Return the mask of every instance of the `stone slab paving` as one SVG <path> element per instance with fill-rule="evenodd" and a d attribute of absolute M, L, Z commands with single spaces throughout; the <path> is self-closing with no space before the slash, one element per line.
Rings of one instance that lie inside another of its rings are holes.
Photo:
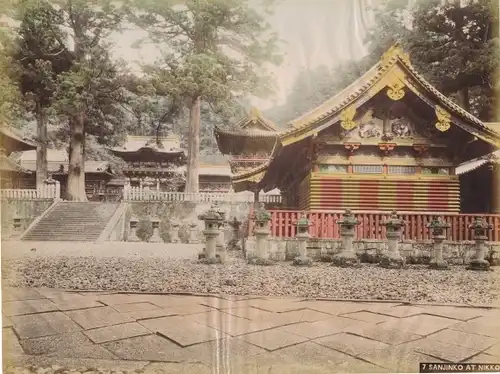
<path fill-rule="evenodd" d="M 228 298 L 211 296 L 143 294 L 127 294 L 104 292 L 68 292 L 63 290 L 7 288 L 3 292 L 3 343 L 4 365 L 35 365 L 46 366 L 59 365 L 70 368 L 97 368 L 134 371 L 141 370 L 147 373 L 317 373 L 418 372 L 418 362 L 469 362 L 500 363 L 500 309 L 447 306 L 413 305 L 406 303 L 387 303 L 247 297 Z"/>

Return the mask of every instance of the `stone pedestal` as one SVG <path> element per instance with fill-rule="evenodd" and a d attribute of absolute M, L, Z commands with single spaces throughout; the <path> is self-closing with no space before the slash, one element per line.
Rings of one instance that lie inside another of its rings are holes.
<path fill-rule="evenodd" d="M 490 265 L 489 261 L 485 259 L 486 253 L 486 242 L 488 238 L 487 233 L 488 231 L 493 229 L 493 226 L 489 224 L 481 217 L 476 217 L 475 221 L 468 227 L 474 231 L 475 247 L 475 254 L 473 260 L 472 258 L 468 267 L 467 265 L 467 270 L 473 270 L 486 271 L 490 270 Z"/>
<path fill-rule="evenodd" d="M 205 237 L 205 247 L 204 252 L 200 253 L 198 257 L 202 263 L 208 264 L 212 264 L 221 263 L 222 261 L 221 257 L 217 253 L 216 241 L 220 233 L 219 226 L 223 218 L 215 211 L 214 207 L 212 207 L 204 214 L 199 216 L 198 218 L 204 221 L 205 228 L 202 232 Z"/>
<path fill-rule="evenodd" d="M 205 250 L 205 258 L 206 262 L 211 262 L 215 263 L 217 262 L 221 262 L 221 261 L 220 257 L 217 257 L 216 244 L 216 239 L 219 234 L 219 230 L 217 229 L 206 229 L 208 230 L 203 230 L 203 235 L 204 235 L 206 239 Z"/>
<path fill-rule="evenodd" d="M 297 230 L 296 239 L 298 240 L 298 244 L 299 256 L 295 257 L 293 261 L 293 265 L 300 266 L 308 266 L 312 265 L 312 260 L 307 254 L 307 244 L 310 236 L 308 231 L 310 224 L 305 215 L 306 214 L 302 214 L 301 218 L 295 223 Z"/>
<path fill-rule="evenodd" d="M 179 234 L 180 223 L 176 220 L 172 220 L 171 222 L 170 220 L 170 227 L 169 231 L 170 241 L 172 243 L 180 243 L 181 241 L 178 234 Z"/>
<path fill-rule="evenodd" d="M 255 256 L 248 258 L 248 263 L 255 265 L 270 265 L 274 263 L 269 259 L 268 246 L 268 238 L 270 234 L 270 231 L 268 227 L 268 224 L 271 218 L 270 214 L 264 208 L 263 204 L 261 204 L 260 209 L 255 212 L 252 218 L 255 222 L 255 226 L 254 233 L 256 237 L 256 251 Z"/>
<path fill-rule="evenodd" d="M 191 244 L 196 244 L 200 243 L 200 241 L 198 235 L 198 225 L 196 222 L 192 222 L 189 224 L 188 243 Z"/>
<path fill-rule="evenodd" d="M 129 221 L 129 233 L 127 239 L 128 242 L 138 242 L 141 240 L 136 236 L 138 224 L 138 219 L 134 217 L 131 217 Z"/>
<path fill-rule="evenodd" d="M 446 229 L 451 226 L 438 217 L 434 217 L 433 219 L 427 226 L 431 231 L 434 244 L 433 249 L 434 254 L 429 264 L 429 268 L 443 270 L 448 269 L 448 264 L 443 258 L 443 243 L 446 238 Z"/>
<path fill-rule="evenodd" d="M 336 222 L 340 225 L 340 234 L 342 242 L 342 249 L 340 253 L 336 254 L 333 258 L 333 265 L 343 267 L 357 267 L 361 265 L 358 259 L 354 248 L 353 243 L 355 236 L 355 227 L 360 223 L 354 216 L 350 210 L 346 210 L 346 211 L 343 215 L 343 219 Z"/>
<path fill-rule="evenodd" d="M 150 243 L 163 243 L 163 241 L 160 235 L 159 229 L 160 221 L 158 218 L 155 217 L 151 219 L 152 227 L 153 231 L 152 235 L 149 240 Z"/>
<path fill-rule="evenodd" d="M 396 211 L 393 211 L 389 219 L 383 222 L 383 225 L 386 226 L 386 235 L 388 242 L 388 249 L 382 255 L 379 264 L 381 267 L 388 268 L 396 268 L 398 269 L 403 267 L 405 262 L 399 251 L 399 242 L 401 238 L 402 234 L 402 227 L 404 226 L 405 222 L 398 217 Z"/>
<path fill-rule="evenodd" d="M 16 215 L 16 216 L 13 217 L 12 222 L 12 227 L 10 235 L 10 239 L 11 239 L 15 240 L 20 238 L 22 234 L 22 230 L 21 228 L 22 224 L 21 220 L 22 221 L 21 217 L 20 217 Z"/>
<path fill-rule="evenodd" d="M 430 268 L 443 270 L 448 269 L 448 264 L 443 258 L 443 248 L 444 244 L 443 243 L 445 239 L 445 238 L 444 234 L 443 236 L 434 236 L 433 238 L 434 244 L 433 253 L 434 251 L 433 257 L 430 261 L 429 266 Z"/>
<path fill-rule="evenodd" d="M 490 269 L 490 265 L 489 261 L 485 259 L 486 250 L 486 246 L 485 242 L 487 241 L 487 237 L 475 237 L 475 244 L 476 250 L 474 258 L 470 262 L 466 269 L 470 270 L 489 271 Z"/>

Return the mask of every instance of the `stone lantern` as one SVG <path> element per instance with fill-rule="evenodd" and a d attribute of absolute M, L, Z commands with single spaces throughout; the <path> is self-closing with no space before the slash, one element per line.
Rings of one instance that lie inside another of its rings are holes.
<path fill-rule="evenodd" d="M 188 243 L 191 244 L 196 244 L 200 243 L 200 241 L 198 237 L 198 223 L 193 221 L 189 223 L 189 228 Z"/>
<path fill-rule="evenodd" d="M 434 216 L 431 222 L 425 226 L 431 230 L 431 232 L 434 244 L 434 253 L 433 257 L 430 262 L 429 267 L 433 269 L 448 269 L 448 264 L 443 258 L 443 243 L 446 238 L 446 230 L 451 226 L 439 217 Z"/>
<path fill-rule="evenodd" d="M 357 219 L 349 208 L 343 214 L 343 220 L 336 220 L 340 227 L 340 234 L 342 242 L 342 248 L 341 252 L 335 255 L 333 259 L 333 264 L 338 266 L 345 267 L 352 267 L 359 266 L 359 262 L 354 249 L 353 243 L 355 235 L 355 227 L 361 223 Z"/>
<path fill-rule="evenodd" d="M 136 217 L 132 216 L 129 221 L 129 232 L 128 236 L 127 241 L 132 242 L 139 242 L 140 240 L 137 236 L 138 219 Z"/>
<path fill-rule="evenodd" d="M 485 243 L 488 238 L 487 232 L 493 229 L 493 226 L 485 221 L 483 217 L 476 217 L 474 222 L 467 227 L 474 231 L 475 246 L 476 252 L 474 257 L 467 268 L 469 270 L 479 270 L 486 271 L 490 269 L 490 263 L 485 259 L 486 251 L 486 247 Z"/>
<path fill-rule="evenodd" d="M 298 241 L 299 256 L 295 257 L 293 261 L 293 265 L 302 266 L 308 266 L 312 264 L 312 259 L 307 256 L 307 243 L 310 236 L 309 231 L 309 227 L 311 224 L 304 213 L 302 213 L 301 216 L 295 223 L 297 230 L 296 234 L 296 238 Z"/>
<path fill-rule="evenodd" d="M 179 233 L 180 222 L 174 218 L 169 222 L 170 226 L 169 234 L 171 243 L 178 243 L 180 242 Z"/>
<path fill-rule="evenodd" d="M 212 207 L 220 217 L 220 220 L 218 225 L 219 231 L 219 235 L 217 238 L 216 243 L 216 247 L 218 251 L 224 251 L 226 246 L 225 241 L 224 228 L 226 221 L 226 212 L 219 208 L 219 207 L 218 203 L 213 203 Z"/>
<path fill-rule="evenodd" d="M 388 249 L 382 256 L 379 265 L 385 268 L 401 268 L 404 264 L 404 260 L 399 251 L 399 242 L 401 238 L 402 234 L 402 230 L 406 223 L 398 216 L 396 211 L 393 211 L 389 219 L 381 223 L 386 227 L 386 235 L 388 242 Z"/>
<path fill-rule="evenodd" d="M 20 216 L 16 215 L 15 215 L 12 220 L 12 226 L 11 239 L 16 239 L 20 238 L 21 234 L 22 234 L 21 229 L 22 223 L 22 219 Z"/>
<path fill-rule="evenodd" d="M 269 225 L 269 221 L 271 220 L 271 216 L 269 212 L 264 208 L 264 204 L 261 203 L 259 209 L 253 214 L 252 219 L 255 223 L 255 227 L 254 231 L 256 238 L 256 256 L 249 259 L 248 263 L 252 264 L 263 265 L 270 265 L 272 262 L 268 258 L 268 238 L 270 234 Z"/>
<path fill-rule="evenodd" d="M 153 231 L 152 235 L 149 240 L 150 243 L 162 243 L 163 241 L 160 236 L 159 228 L 160 224 L 160 219 L 156 217 L 152 217 L 154 218 L 151 218 L 152 227 Z"/>
<path fill-rule="evenodd" d="M 242 222 L 236 219 L 238 218 L 234 217 L 233 220 L 228 222 L 228 223 L 231 227 L 232 231 L 231 238 L 228 244 L 228 249 L 235 250 L 239 249 L 241 248 L 239 244 L 240 236 L 240 228 L 242 224 Z"/>
<path fill-rule="evenodd" d="M 205 251 L 198 257 L 208 263 L 218 263 L 222 262 L 220 256 L 217 256 L 216 251 L 216 239 L 220 232 L 219 228 L 222 218 L 219 213 L 215 210 L 213 206 L 209 210 L 202 215 L 199 216 L 199 219 L 204 221 L 205 227 L 203 234 L 206 239 Z"/>

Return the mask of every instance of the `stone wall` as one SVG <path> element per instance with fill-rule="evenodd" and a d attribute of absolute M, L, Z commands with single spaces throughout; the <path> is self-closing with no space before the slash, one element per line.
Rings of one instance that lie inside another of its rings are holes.
<path fill-rule="evenodd" d="M 42 200 L 16 200 L 2 199 L 0 203 L 1 205 L 1 234 L 3 239 L 7 239 L 10 235 L 12 228 L 12 224 L 14 216 L 17 216 L 21 218 L 21 232 L 24 232 L 33 221 L 33 220 L 39 216 L 52 205 L 53 201 L 52 199 Z"/>
<path fill-rule="evenodd" d="M 431 241 L 424 241 L 420 242 L 410 241 L 404 241 L 400 243 L 400 249 L 401 255 L 405 257 L 408 264 L 427 264 L 432 256 L 432 251 L 433 245 Z M 473 241 L 464 241 L 460 242 L 444 241 L 443 257 L 451 264 L 459 265 L 468 263 L 475 252 Z M 296 239 L 290 238 L 280 238 L 270 237 L 268 250 L 270 259 L 277 261 L 292 261 L 298 254 L 298 243 Z M 317 261 L 321 260 L 330 261 L 333 255 L 341 251 L 341 241 L 337 239 L 312 239 L 308 241 L 308 255 L 312 258 Z M 387 249 L 387 241 L 379 240 L 362 240 L 354 240 L 354 246 L 358 256 L 362 262 L 378 262 L 378 256 Z M 499 255 L 500 255 L 500 242 L 486 242 L 487 258 L 495 265 L 500 265 Z M 255 252 L 256 246 L 255 237 L 249 237 L 245 243 L 245 247 L 247 256 Z"/>
<path fill-rule="evenodd" d="M 211 203 L 195 203 L 184 201 L 142 201 L 138 202 L 129 202 L 126 217 L 125 241 L 127 239 L 129 228 L 129 220 L 133 216 L 139 220 L 137 232 L 137 236 L 143 241 L 147 241 L 152 236 L 152 227 L 150 219 L 155 216 L 160 219 L 160 235 L 164 241 L 169 242 L 170 221 L 173 219 L 180 221 L 179 236 L 182 242 L 187 242 L 189 223 L 194 222 L 198 224 L 199 237 L 203 242 L 204 238 L 201 232 L 204 228 L 204 222 L 198 219 L 199 215 L 204 213 L 211 207 Z M 218 208 L 225 211 L 227 219 L 231 220 L 235 217 L 239 220 L 244 222 L 248 219 L 251 203 L 219 203 Z M 225 235 L 227 241 L 230 237 L 231 229 L 229 226 L 225 228 Z"/>

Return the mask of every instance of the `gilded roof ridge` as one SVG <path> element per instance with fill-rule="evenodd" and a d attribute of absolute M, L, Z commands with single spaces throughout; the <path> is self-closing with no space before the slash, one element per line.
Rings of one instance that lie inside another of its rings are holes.
<path fill-rule="evenodd" d="M 245 130 L 244 128 L 240 128 L 235 130 L 232 130 L 224 129 L 216 125 L 214 127 L 214 132 L 223 134 L 244 136 L 248 134 L 253 135 L 258 135 L 264 137 L 277 137 L 280 135 L 280 131 L 266 131 L 258 132 L 254 130 Z"/>
<path fill-rule="evenodd" d="M 305 127 L 315 120 L 322 118 L 332 112 L 338 107 L 345 106 L 344 103 L 354 99 L 373 85 L 374 81 L 382 75 L 381 67 L 387 69 L 387 67 L 381 66 L 380 62 L 371 67 L 371 68 L 349 85 L 321 104 L 298 118 L 288 123 L 292 128 L 282 133 L 282 135 L 286 135 L 300 129 Z M 356 91 L 348 95 L 345 94 L 351 91 Z M 338 103 L 336 103 L 340 98 L 344 98 Z M 331 109 L 326 110 L 329 106 Z M 323 109 L 324 113 L 320 113 Z M 335 103 L 337 104 L 332 108 Z M 361 92 L 355 92 L 361 90 Z"/>
<path fill-rule="evenodd" d="M 422 85 L 428 92 L 436 96 L 441 103 L 460 117 L 464 118 L 473 123 L 491 137 L 498 138 L 497 145 L 500 145 L 500 133 L 487 126 L 479 119 L 448 98 L 427 81 L 411 64 L 408 53 L 405 52 L 397 42 L 383 54 L 379 61 L 361 76 L 348 86 L 320 105 L 293 121 L 289 122 L 293 127 L 280 133 L 281 138 L 293 134 L 330 115 L 337 112 L 360 96 L 376 84 L 378 80 L 399 61 L 414 77 L 418 83 Z"/>

